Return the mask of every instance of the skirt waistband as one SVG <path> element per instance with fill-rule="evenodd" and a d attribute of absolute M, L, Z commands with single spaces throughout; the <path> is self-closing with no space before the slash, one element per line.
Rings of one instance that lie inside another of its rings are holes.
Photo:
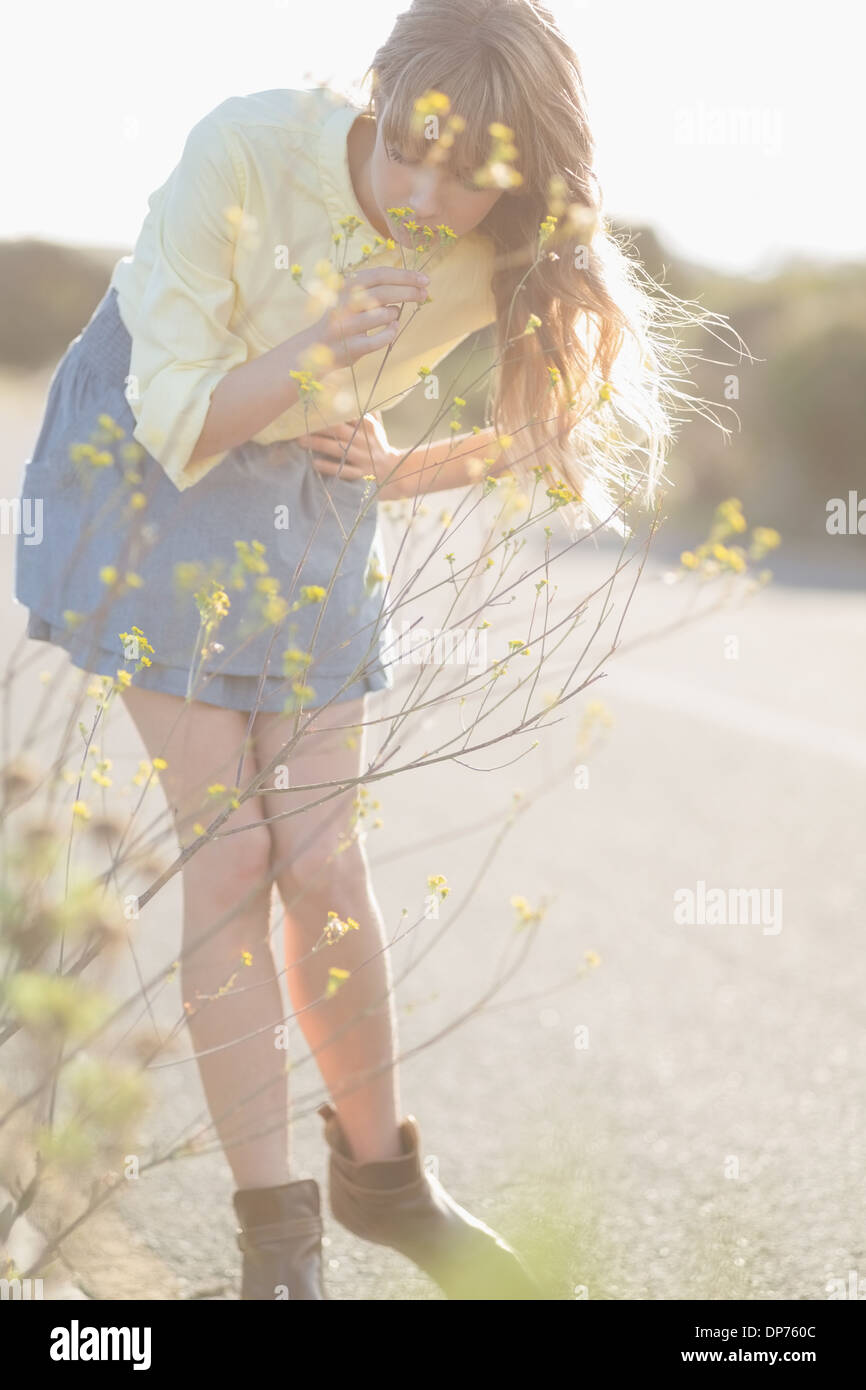
<path fill-rule="evenodd" d="M 122 381 L 128 373 L 132 343 L 130 335 L 119 313 L 117 289 L 110 285 L 79 336 L 75 341 L 75 345 L 90 367 L 99 374 L 116 379 L 119 373 Z"/>

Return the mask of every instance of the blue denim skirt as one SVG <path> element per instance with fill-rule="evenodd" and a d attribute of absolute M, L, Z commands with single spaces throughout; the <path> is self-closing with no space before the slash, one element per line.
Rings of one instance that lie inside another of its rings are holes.
<path fill-rule="evenodd" d="M 63 648 L 81 670 L 118 679 L 118 670 L 128 671 L 132 684 L 235 709 L 284 713 L 393 686 L 385 655 L 394 635 L 385 613 L 385 551 L 371 484 L 322 475 L 313 466 L 311 452 L 292 441 L 237 446 L 193 486 L 180 492 L 156 460 L 133 439 L 134 417 L 125 395 L 132 341 L 119 313 L 116 291 L 110 287 L 82 332 L 71 342 L 52 377 L 39 437 L 23 474 L 15 558 L 15 598 L 29 609 L 27 635 Z"/>

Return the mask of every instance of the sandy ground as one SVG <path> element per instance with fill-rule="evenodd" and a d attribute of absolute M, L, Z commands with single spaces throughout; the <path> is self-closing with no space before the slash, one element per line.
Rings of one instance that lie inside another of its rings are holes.
<path fill-rule="evenodd" d="M 564 706 L 551 727 L 376 784 L 385 826 L 368 837 L 377 893 L 391 932 L 404 909 L 421 912 L 428 873 L 443 873 L 452 887 L 438 922 L 423 922 L 417 935 L 449 929 L 399 990 L 403 1097 L 450 1193 L 533 1254 L 557 1299 L 821 1299 L 854 1269 L 866 1277 L 862 903 L 866 893 L 864 668 L 866 601 L 862 592 L 773 587 L 740 605 L 629 647 L 679 620 L 689 593 L 664 583 L 664 567 L 650 563 L 604 678 Z M 164 1166 L 69 1243 L 67 1254 L 79 1284 L 94 1297 L 235 1297 L 240 1260 L 234 1245 L 230 1171 L 221 1155 L 207 1155 Z M 434 1287 L 395 1253 L 355 1241 L 327 1215 L 327 1280 L 334 1299 L 437 1298 Z M 710 888 L 761 888 L 781 892 L 781 924 L 679 924 L 673 894 L 701 883 Z M 294 1049 L 299 1117 L 293 1127 L 296 1174 L 324 1179 L 326 1158 L 314 1105 L 325 1097 L 299 1034 Z M 204 1108 L 196 1071 L 181 1049 L 177 1066 L 153 1074 L 158 1100 L 147 1134 L 166 1138 Z M 142 915 L 134 949 L 145 974 L 172 960 L 179 941 L 180 884 L 176 878 Z M 519 974 L 486 1011 L 471 1013 L 514 941 L 514 894 L 548 908 Z M 2 489 L 13 497 L 42 385 L 4 396 Z M 452 701 L 404 726 L 399 763 L 405 765 L 458 731 L 469 712 Z M 611 571 L 612 552 L 581 547 L 553 573 L 565 610 Z M 32 644 L 13 693 L 13 742 L 45 672 L 66 672 L 66 656 Z M 13 537 L 3 536 L 0 618 L 7 656 L 23 630 L 24 613 L 10 598 Z M 135 732 L 118 709 L 105 742 L 120 784 L 142 754 Z M 603 700 L 613 723 L 585 754 L 577 744 L 582 718 L 591 700 Z M 523 583 L 514 606 L 494 624 L 497 643 L 525 633 L 530 587 Z M 539 687 L 553 692 L 589 633 L 583 626 L 545 671 Z M 516 821 L 476 887 L 475 879 L 518 789 L 530 806 Z M 75 678 L 58 674 L 59 694 L 38 750 L 48 754 Z M 483 726 L 484 739 L 513 728 L 524 705 L 516 696 Z M 414 671 L 406 667 L 395 690 L 370 705 L 380 720 L 400 707 Z M 460 679 L 464 668 L 442 668 L 437 692 Z M 421 1046 L 467 1012 L 473 1016 L 430 1046 Z M 173 1020 L 179 999 L 164 996 L 159 1014 Z M 588 950 L 601 962 L 575 982 Z M 123 965 L 115 986 L 132 988 L 132 967 Z M 575 786 L 576 765 L 588 766 L 588 786 Z M 432 516 L 456 499 L 439 493 Z"/>

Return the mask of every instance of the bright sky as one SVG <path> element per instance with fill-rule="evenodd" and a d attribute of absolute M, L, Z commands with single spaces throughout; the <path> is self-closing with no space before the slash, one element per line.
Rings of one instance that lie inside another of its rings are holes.
<path fill-rule="evenodd" d="M 653 224 L 675 252 L 725 268 L 766 272 L 789 253 L 861 259 L 864 243 L 862 171 L 862 48 L 851 28 L 851 3 L 829 0 L 814 8 L 782 0 L 728 0 L 722 5 L 685 0 L 549 0 L 581 62 L 597 146 L 597 167 L 610 216 Z M 44 0 L 17 6 L 0 68 L 0 120 L 4 132 L 0 237 L 31 235 L 71 242 L 132 247 L 151 192 L 167 178 L 192 124 L 227 96 L 271 88 L 308 86 L 325 79 L 349 91 L 405 4 L 386 0 L 243 0 L 148 0 L 132 7 L 111 0 Z"/>

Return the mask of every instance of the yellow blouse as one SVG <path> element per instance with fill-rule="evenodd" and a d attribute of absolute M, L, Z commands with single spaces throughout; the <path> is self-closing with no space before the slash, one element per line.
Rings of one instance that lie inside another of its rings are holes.
<path fill-rule="evenodd" d="M 278 89 L 228 98 L 200 120 L 188 134 L 180 160 L 165 183 L 149 197 L 147 213 L 132 254 L 117 261 L 112 273 L 120 315 L 133 340 L 126 395 L 136 422 L 134 437 L 161 465 L 180 491 L 192 486 L 223 459 L 228 450 L 188 464 L 217 384 L 232 368 L 269 350 L 314 322 L 307 289 L 321 260 L 347 265 L 360 260 L 364 245 L 375 248 L 364 264 L 401 264 L 401 252 L 376 247 L 376 234 L 358 203 L 348 170 L 346 138 L 360 109 L 324 86 L 306 90 Z M 471 332 L 495 320 L 491 283 L 493 242 L 478 230 L 423 254 L 432 301 L 418 309 L 393 346 L 370 399 L 370 392 L 386 353 L 385 347 L 324 377 L 310 407 L 310 427 L 324 427 L 359 415 L 359 408 L 387 409 L 419 382 L 419 367 L 432 367 Z M 252 438 L 263 444 L 294 438 L 306 429 L 303 398 Z M 350 214 L 361 220 L 341 260 L 346 233 L 339 223 Z M 291 272 L 301 266 L 300 284 Z"/>

